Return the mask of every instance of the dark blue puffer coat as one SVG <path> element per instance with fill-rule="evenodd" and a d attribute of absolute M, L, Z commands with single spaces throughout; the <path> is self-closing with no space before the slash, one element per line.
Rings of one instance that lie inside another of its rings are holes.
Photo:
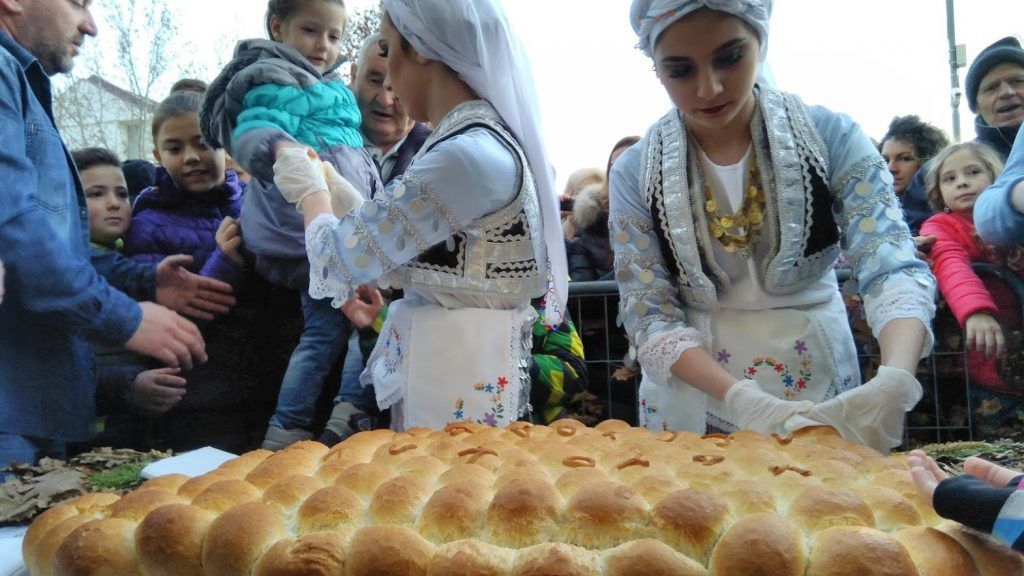
<path fill-rule="evenodd" d="M 185 254 L 193 256 L 194 260 L 189 269 L 193 272 L 231 282 L 238 271 L 236 266 L 217 248 L 215 234 L 224 216 L 239 217 L 245 186 L 234 171 L 227 171 L 224 185 L 204 194 L 187 193 L 179 189 L 165 169 L 161 167 L 157 169 L 155 186 L 143 190 L 134 204 L 131 225 L 125 237 L 124 254 L 139 262 L 157 263 L 168 255 Z"/>

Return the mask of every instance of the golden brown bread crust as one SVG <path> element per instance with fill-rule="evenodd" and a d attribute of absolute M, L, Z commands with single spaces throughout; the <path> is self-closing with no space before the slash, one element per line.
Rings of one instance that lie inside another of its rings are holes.
<path fill-rule="evenodd" d="M 214 519 L 214 515 L 198 507 L 185 504 L 171 504 L 159 508 L 150 513 L 139 525 L 135 533 L 135 546 L 140 559 L 141 568 L 145 574 L 156 576 L 184 576 L 201 573 L 203 540 L 209 525 Z"/>
<path fill-rule="evenodd" d="M 227 511 L 212 522 L 206 534 L 203 545 L 202 563 L 205 574 L 215 575 L 249 574 L 257 561 L 264 552 L 285 535 L 285 521 L 270 505 L 259 502 L 247 502 Z"/>
<path fill-rule="evenodd" d="M 839 526 L 826 529 L 815 536 L 811 542 L 812 549 L 807 576 L 918 576 L 919 574 L 908 552 L 899 542 L 882 532 L 869 528 L 850 526 Z"/>
<path fill-rule="evenodd" d="M 918 495 L 903 460 L 848 443 L 828 428 L 816 428 L 784 439 L 742 431 L 728 436 L 670 432 L 654 433 L 611 420 L 591 429 L 573 420 L 561 420 L 548 427 L 517 423 L 504 430 L 460 422 L 443 430 L 377 431 L 358 434 L 332 449 L 306 441 L 277 453 L 252 451 L 197 479 L 174 475 L 155 479 L 124 496 L 90 494 L 45 512 L 28 529 L 22 551 L 30 574 L 257 575 L 277 575 L 626 576 L 1013 576 L 1024 575 L 1022 558 L 987 538 L 942 521 Z"/>
<path fill-rule="evenodd" d="M 89 521 L 71 532 L 58 549 L 55 559 L 56 573 L 76 576 L 135 576 L 141 573 L 134 547 L 134 538 L 135 524 L 128 520 L 112 517 Z"/>
<path fill-rule="evenodd" d="M 255 576 L 333 576 L 344 573 L 345 559 L 345 537 L 340 532 L 316 532 L 281 540 L 272 546 L 260 559 L 255 568 Z"/>
<path fill-rule="evenodd" d="M 802 535 L 791 522 L 775 514 L 754 514 L 741 518 L 732 525 L 719 541 L 711 557 L 710 566 L 716 576 L 799 576 L 804 574 L 806 562 Z"/>
<path fill-rule="evenodd" d="M 961 546 L 949 535 L 930 527 L 916 526 L 898 531 L 896 537 L 910 554 L 921 576 L 980 576 L 980 572 L 965 548 Z"/>

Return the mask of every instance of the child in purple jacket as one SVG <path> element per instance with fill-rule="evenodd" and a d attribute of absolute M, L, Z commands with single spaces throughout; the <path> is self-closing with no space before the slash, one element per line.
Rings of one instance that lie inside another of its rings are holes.
<path fill-rule="evenodd" d="M 158 262 L 168 255 L 181 253 L 193 256 L 191 271 L 236 285 L 244 270 L 237 219 L 240 211 L 245 185 L 234 172 L 226 169 L 226 156 L 223 149 L 210 148 L 202 141 L 198 124 L 198 108 L 202 95 L 193 91 L 179 91 L 172 94 L 161 103 L 153 119 L 154 156 L 161 165 L 157 168 L 155 185 L 142 191 L 135 201 L 131 225 L 125 238 L 124 254 L 140 262 Z M 226 251 L 218 248 L 217 232 L 229 236 L 230 248 Z"/>
<path fill-rule="evenodd" d="M 155 185 L 144 190 L 135 201 L 131 225 L 125 237 L 124 254 L 140 262 L 155 262 L 175 253 L 192 256 L 191 271 L 230 283 L 236 290 L 237 303 L 230 313 L 200 325 L 210 361 L 180 375 L 188 384 L 180 402 L 154 422 L 148 422 L 141 432 L 150 435 L 152 447 L 182 451 L 209 444 L 236 453 L 256 448 L 272 409 L 283 366 L 268 366 L 268 359 L 282 356 L 266 348 L 274 332 L 271 325 L 275 310 L 269 285 L 247 267 L 241 251 L 242 243 L 237 220 L 246 188 L 235 172 L 227 169 L 225 151 L 207 146 L 200 135 L 198 115 L 202 94 L 191 90 L 171 93 L 158 107 L 152 125 L 155 158 L 159 161 Z M 141 424 L 132 420 L 127 427 Z"/>

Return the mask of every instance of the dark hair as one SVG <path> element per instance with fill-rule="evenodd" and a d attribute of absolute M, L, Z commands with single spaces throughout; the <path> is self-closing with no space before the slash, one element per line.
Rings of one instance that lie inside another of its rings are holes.
<path fill-rule="evenodd" d="M 189 90 L 183 90 L 172 93 L 159 104 L 152 120 L 152 134 L 155 145 L 159 130 L 163 123 L 172 118 L 191 115 L 198 119 L 198 113 L 203 94 Z"/>
<path fill-rule="evenodd" d="M 1004 162 L 998 153 L 990 145 L 977 141 L 969 141 L 947 146 L 935 156 L 930 164 L 925 178 L 926 196 L 931 208 L 937 212 L 943 211 L 946 207 L 942 197 L 939 179 L 942 165 L 952 154 L 963 150 L 974 154 L 982 163 L 988 171 L 993 183 L 1004 169 Z"/>
<path fill-rule="evenodd" d="M 134 198 L 145 189 L 154 185 L 156 177 L 156 165 L 149 161 L 144 159 L 126 159 L 121 166 L 130 197 L 134 202 Z"/>
<path fill-rule="evenodd" d="M 918 115 L 895 116 L 890 124 L 887 132 L 883 137 L 879 145 L 879 150 L 887 140 L 894 139 L 909 144 L 914 148 L 914 152 L 923 165 L 941 150 L 948 145 L 949 141 L 944 132 L 938 128 L 921 120 Z"/>
<path fill-rule="evenodd" d="M 267 6 L 265 17 L 265 26 L 268 37 L 272 40 L 274 39 L 271 29 L 271 20 L 275 17 L 282 21 L 286 21 L 305 5 L 313 0 L 269 0 Z M 339 4 L 343 9 L 346 9 L 344 0 L 314 0 L 319 1 Z"/>
<path fill-rule="evenodd" d="M 202 94 L 207 90 L 208 84 L 201 80 L 193 78 L 182 78 L 175 82 L 170 89 L 169 94 L 181 91 L 190 91 Z"/>
<path fill-rule="evenodd" d="M 609 154 L 606 171 L 606 179 L 610 178 L 610 171 L 612 166 L 615 153 L 621 149 L 628 148 L 640 140 L 640 136 L 630 135 L 622 138 L 616 142 Z"/>
<path fill-rule="evenodd" d="M 112 151 L 108 149 L 100 147 L 89 147 L 71 151 L 72 158 L 79 172 L 81 172 L 96 166 L 111 166 L 121 169 L 122 163 L 118 156 Z"/>

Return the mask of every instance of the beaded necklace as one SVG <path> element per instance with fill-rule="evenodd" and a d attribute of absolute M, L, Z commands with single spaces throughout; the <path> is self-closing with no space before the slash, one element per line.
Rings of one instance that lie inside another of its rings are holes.
<path fill-rule="evenodd" d="M 738 213 L 719 215 L 709 179 L 704 178 L 704 188 L 706 200 L 704 207 L 709 219 L 708 223 L 711 236 L 717 240 L 728 253 L 738 252 L 743 258 L 750 258 L 756 232 L 762 227 L 764 218 L 765 198 L 763 191 L 760 187 L 760 174 L 755 153 L 750 155 L 748 180 L 743 195 L 743 202 Z M 730 232 L 734 229 L 743 229 L 743 232 Z"/>

